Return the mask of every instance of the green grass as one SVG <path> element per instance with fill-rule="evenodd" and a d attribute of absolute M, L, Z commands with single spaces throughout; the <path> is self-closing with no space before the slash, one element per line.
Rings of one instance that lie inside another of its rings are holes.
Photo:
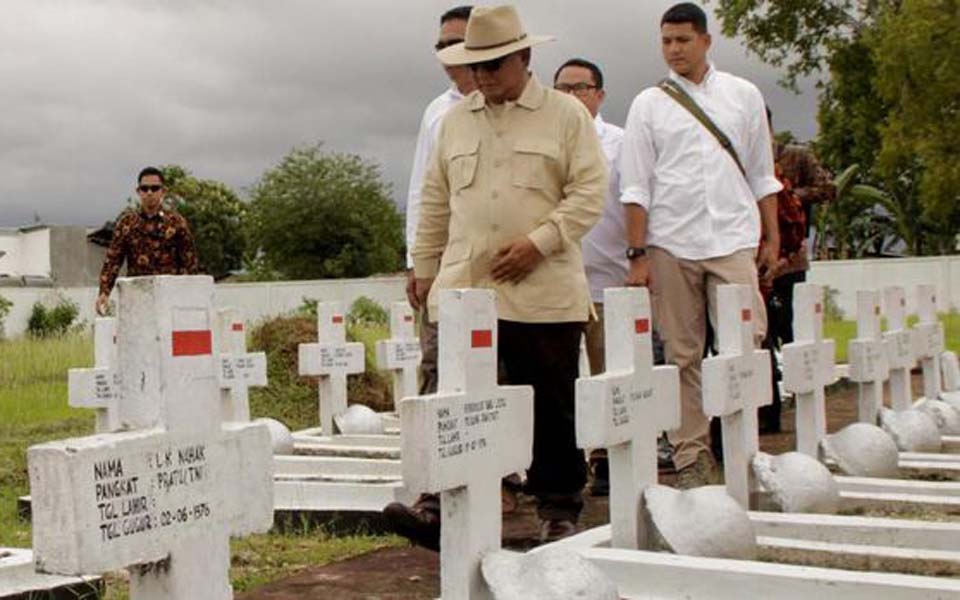
<path fill-rule="evenodd" d="M 92 434 L 94 429 L 93 411 L 70 408 L 67 403 L 67 370 L 72 367 L 86 367 L 92 364 L 93 348 L 89 336 L 71 335 L 60 339 L 0 341 L 0 546 L 28 547 L 32 544 L 30 524 L 20 520 L 16 513 L 16 499 L 29 492 L 25 449 L 37 443 Z M 303 527 L 299 530 L 256 535 L 232 542 L 233 557 L 232 582 L 238 592 L 287 576 L 304 568 L 350 557 L 382 547 L 406 543 L 395 537 L 363 535 L 331 537 L 321 529 Z M 107 580 L 106 600 L 125 600 L 128 596 L 126 584 L 121 576 L 109 576 Z M 262 396 L 258 407 L 261 414 L 269 415 L 278 409 L 268 400 L 285 397 L 281 390 L 274 390 L 275 394 Z M 386 332 L 364 331 L 362 336 L 369 347 Z M 310 404 L 309 410 L 315 415 L 316 396 L 315 389 L 310 397 L 299 399 Z M 275 385 L 294 385 L 289 377 Z"/>
<path fill-rule="evenodd" d="M 837 363 L 847 363 L 847 353 L 849 341 L 856 337 L 856 321 L 824 320 L 824 337 L 835 341 Z M 960 352 L 960 313 L 952 312 L 938 315 L 944 325 L 945 345 L 946 349 L 956 352 Z M 908 325 L 912 326 L 918 320 L 912 315 L 908 320 Z"/>

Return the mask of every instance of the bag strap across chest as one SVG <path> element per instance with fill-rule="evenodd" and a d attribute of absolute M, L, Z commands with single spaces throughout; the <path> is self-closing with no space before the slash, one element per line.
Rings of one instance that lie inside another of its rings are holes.
<path fill-rule="evenodd" d="M 703 125 L 717 140 L 734 161 L 742 175 L 746 178 L 746 171 L 730 139 L 682 87 L 671 79 L 667 78 L 659 82 L 658 87 L 683 107 Z"/>

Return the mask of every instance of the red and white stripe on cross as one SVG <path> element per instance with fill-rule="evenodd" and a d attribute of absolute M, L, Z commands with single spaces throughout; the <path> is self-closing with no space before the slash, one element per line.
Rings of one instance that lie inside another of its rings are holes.
<path fill-rule="evenodd" d="M 172 356 L 176 357 L 212 355 L 212 333 L 209 323 L 209 312 L 205 309 L 176 309 L 173 314 L 172 349 Z"/>

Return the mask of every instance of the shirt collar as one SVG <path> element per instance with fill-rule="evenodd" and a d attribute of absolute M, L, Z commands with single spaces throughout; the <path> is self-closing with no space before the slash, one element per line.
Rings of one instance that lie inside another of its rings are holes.
<path fill-rule="evenodd" d="M 461 100 L 465 97 L 454 84 L 448 89 L 447 94 L 450 99 L 457 101 Z"/>
<path fill-rule="evenodd" d="M 692 89 L 704 89 L 708 87 L 716 76 L 716 69 L 715 65 L 712 61 L 708 61 L 707 66 L 707 70 L 701 83 L 697 84 L 671 70 L 669 72 L 669 77 L 683 86 Z"/>
<path fill-rule="evenodd" d="M 541 107 L 545 99 L 546 91 L 539 82 L 535 75 L 531 74 L 520 96 L 516 101 L 516 105 L 532 110 L 536 110 Z M 477 91 L 469 95 L 469 108 L 473 111 L 482 110 L 485 106 L 485 100 L 481 92 Z"/>
<path fill-rule="evenodd" d="M 148 215 L 145 210 L 141 207 L 138 207 L 138 213 L 141 218 L 146 219 L 164 219 L 166 211 L 162 206 L 155 215 Z"/>
<path fill-rule="evenodd" d="M 602 136 L 605 128 L 605 122 L 600 113 L 598 113 L 594 119 L 595 128 L 598 136 Z"/>

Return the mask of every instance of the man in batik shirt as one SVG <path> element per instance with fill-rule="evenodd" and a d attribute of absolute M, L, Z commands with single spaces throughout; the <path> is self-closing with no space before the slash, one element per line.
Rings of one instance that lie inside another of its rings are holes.
<path fill-rule="evenodd" d="M 140 200 L 140 209 L 125 211 L 116 221 L 112 240 L 99 277 L 99 293 L 96 303 L 96 312 L 100 315 L 107 314 L 109 295 L 125 261 L 128 276 L 171 275 L 196 274 L 200 268 L 192 234 L 184 216 L 163 206 L 164 190 L 164 176 L 158 168 L 148 167 L 139 172 L 137 190 Z"/>

